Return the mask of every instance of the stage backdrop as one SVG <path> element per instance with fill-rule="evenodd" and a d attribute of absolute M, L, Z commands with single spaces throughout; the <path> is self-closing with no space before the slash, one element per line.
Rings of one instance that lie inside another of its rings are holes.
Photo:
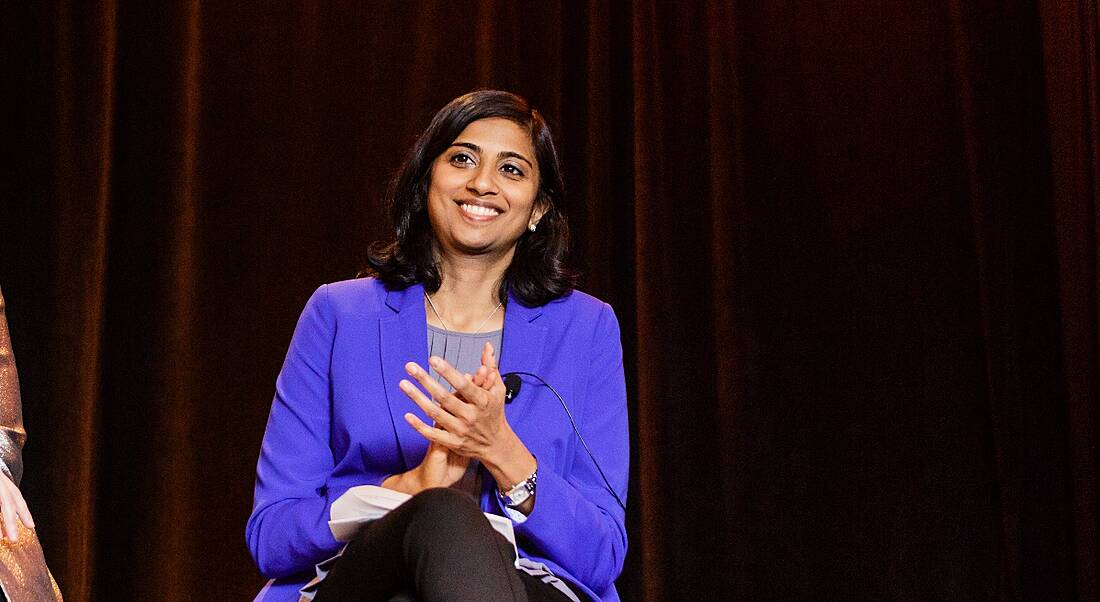
<path fill-rule="evenodd" d="M 369 243 L 388 234 L 379 200 L 386 180 L 432 112 L 457 94 L 482 86 L 515 90 L 543 109 L 559 135 L 583 288 L 616 306 L 624 334 L 634 458 L 629 504 L 631 552 L 619 587 L 628 599 L 1096 600 L 1098 587 L 1098 411 L 1100 384 L 1097 199 L 1100 179 L 1100 22 L 1096 0 L 581 2 L 78 2 L 5 2 L 0 10 L 3 105 L 0 117 L 0 273 L 23 385 L 28 440 L 25 487 L 49 561 L 68 600 L 248 599 L 262 583 L 243 545 L 257 454 L 276 377 L 299 310 L 318 284 L 354 276 Z"/>

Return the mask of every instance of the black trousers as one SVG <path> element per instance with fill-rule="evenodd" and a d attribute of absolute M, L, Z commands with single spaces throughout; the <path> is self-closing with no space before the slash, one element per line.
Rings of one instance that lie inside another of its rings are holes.
<path fill-rule="evenodd" d="M 569 599 L 554 587 L 514 568 L 514 553 L 510 544 L 489 525 L 472 497 L 454 489 L 437 488 L 423 491 L 382 518 L 367 524 L 334 564 L 318 590 L 314 602 L 353 600 L 388 600 L 517 602 L 530 601 L 562 602 Z"/>

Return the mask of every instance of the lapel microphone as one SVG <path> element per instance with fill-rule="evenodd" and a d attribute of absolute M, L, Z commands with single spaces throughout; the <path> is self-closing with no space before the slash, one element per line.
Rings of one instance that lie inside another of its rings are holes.
<path fill-rule="evenodd" d="M 514 373 L 508 373 L 504 375 L 503 382 L 506 388 L 505 397 L 505 403 L 508 404 L 512 403 L 514 399 L 520 392 L 522 381 L 518 374 Z"/>

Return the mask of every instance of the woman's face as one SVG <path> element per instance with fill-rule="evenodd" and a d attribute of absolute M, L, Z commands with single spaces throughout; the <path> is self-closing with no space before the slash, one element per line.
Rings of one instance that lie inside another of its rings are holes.
<path fill-rule="evenodd" d="M 538 194 L 539 172 L 530 135 L 522 126 L 504 118 L 487 118 L 472 122 L 432 164 L 428 194 L 428 212 L 440 253 L 451 255 L 475 255 L 512 252 L 516 243 L 530 223 L 537 223 L 545 210 L 537 200 Z"/>

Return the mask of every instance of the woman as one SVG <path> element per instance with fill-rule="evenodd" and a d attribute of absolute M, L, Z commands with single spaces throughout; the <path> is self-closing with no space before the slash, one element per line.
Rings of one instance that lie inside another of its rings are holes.
<path fill-rule="evenodd" d="M 0 600 L 61 600 L 61 594 L 45 563 L 42 550 L 34 530 L 34 521 L 18 487 L 23 471 L 21 451 L 26 437 L 22 422 L 21 402 L 18 376 L 8 330 L 5 301 L 0 291 L 0 474 L 0 531 L 3 535 L 0 548 Z"/>
<path fill-rule="evenodd" d="M 254 509 L 247 527 L 248 543 L 262 574 L 274 579 L 259 597 L 274 600 L 297 600 L 299 587 L 316 574 L 325 576 L 303 593 L 316 599 L 392 599 L 407 591 L 416 599 L 539 600 L 618 600 L 614 585 L 626 551 L 624 511 L 628 456 L 626 407 L 618 326 L 610 306 L 572 288 L 572 275 L 563 262 L 568 240 L 557 154 L 545 121 L 520 97 L 500 91 L 478 91 L 459 97 L 440 110 L 415 144 L 390 188 L 395 240 L 372 248 L 367 278 L 325 285 L 316 291 L 302 313 L 278 382 L 258 465 Z M 352 486 L 377 485 L 414 495 L 410 501 L 364 528 L 347 547 L 335 540 L 327 525 L 331 504 Z M 520 558 L 516 569 L 511 547 L 489 527 L 481 512 L 506 516 L 513 522 Z M 502 372 L 526 373 L 514 403 L 506 405 Z M 584 441 L 579 440 L 563 404 L 568 404 Z"/>

